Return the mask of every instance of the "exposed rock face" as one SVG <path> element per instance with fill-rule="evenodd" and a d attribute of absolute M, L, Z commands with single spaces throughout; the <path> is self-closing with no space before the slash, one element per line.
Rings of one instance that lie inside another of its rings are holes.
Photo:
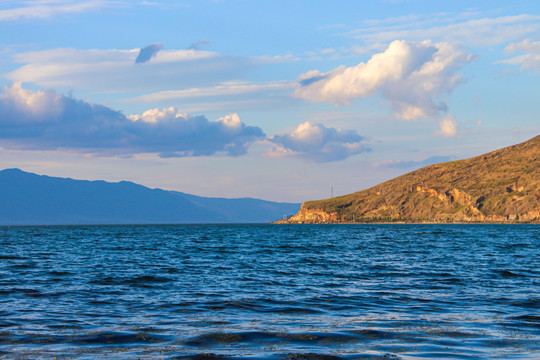
<path fill-rule="evenodd" d="M 337 213 L 329 213 L 323 210 L 317 209 L 306 209 L 303 203 L 302 206 L 298 213 L 292 217 L 288 219 L 288 222 L 293 223 L 330 223 L 338 221 Z"/>
<path fill-rule="evenodd" d="M 304 203 L 297 214 L 285 222 L 292 223 L 388 222 L 400 221 L 407 222 L 523 222 L 540 223 L 540 135 L 528 141 L 469 159 L 433 165 L 417 170 L 363 191 L 335 198 Z"/>

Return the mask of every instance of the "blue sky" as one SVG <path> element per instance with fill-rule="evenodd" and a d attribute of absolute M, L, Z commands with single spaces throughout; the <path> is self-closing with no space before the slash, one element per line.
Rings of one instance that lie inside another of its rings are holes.
<path fill-rule="evenodd" d="M 0 168 L 18 167 L 35 173 L 83 179 L 128 180 L 152 187 L 178 190 L 202 196 L 242 197 L 247 196 L 277 201 L 301 201 L 329 197 L 331 184 L 336 195 L 357 191 L 430 163 L 469 157 L 526 140 L 540 134 L 540 74 L 540 4 L 533 1 L 450 2 L 416 1 L 215 1 L 66 1 L 60 0 L 0 1 Z"/>

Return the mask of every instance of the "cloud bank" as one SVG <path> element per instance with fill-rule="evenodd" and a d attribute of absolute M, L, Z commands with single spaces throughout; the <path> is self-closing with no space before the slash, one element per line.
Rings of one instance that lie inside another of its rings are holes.
<path fill-rule="evenodd" d="M 389 104 L 397 117 L 407 120 L 415 120 L 421 118 L 433 117 L 447 110 L 447 105 L 440 97 L 449 93 L 461 82 L 461 75 L 457 73 L 464 65 L 473 60 L 473 56 L 448 43 L 439 43 L 433 44 L 428 41 L 417 43 L 396 40 L 392 42 L 384 52 L 373 55 L 369 61 L 350 67 L 341 66 L 326 73 L 322 73 L 316 70 L 302 74 L 299 79 L 299 86 L 292 95 L 314 102 L 327 102 L 339 105 L 347 105 L 357 98 L 371 97 L 379 93 Z"/>
<path fill-rule="evenodd" d="M 317 162 L 326 162 L 343 160 L 350 156 L 370 150 L 363 145 L 364 137 L 360 136 L 356 131 L 328 128 L 321 124 L 312 124 L 309 122 L 304 122 L 297 127 L 292 133 L 288 134 L 277 135 L 268 140 L 276 146 L 268 155 L 277 157 L 282 156 L 292 156 L 306 159 Z"/>
<path fill-rule="evenodd" d="M 308 122 L 301 124 L 290 134 L 282 134 L 267 138 L 261 128 L 244 124 L 237 113 L 231 113 L 211 122 L 203 116 L 195 116 L 180 112 L 174 107 L 149 109 L 141 114 L 127 115 L 103 105 L 90 103 L 49 90 L 32 91 L 23 88 L 19 82 L 0 90 L 0 146 L 7 149 L 26 150 L 57 150 L 101 156 L 130 156 L 140 153 L 155 153 L 164 158 L 177 157 L 222 155 L 237 156 L 246 154 L 248 148 L 253 142 L 267 139 L 274 147 L 269 156 L 292 156 L 318 162 L 338 161 L 369 150 L 364 145 L 364 138 L 355 131 L 331 128 Z"/>
<path fill-rule="evenodd" d="M 210 122 L 203 116 L 193 116 L 179 112 L 174 108 L 148 110 L 142 114 L 127 117 L 120 112 L 99 104 L 93 104 L 60 94 L 52 90 L 43 90 L 33 91 L 24 89 L 17 83 L 4 89 L 0 94 L 0 145 L 5 148 L 24 150 L 67 150 L 85 154 L 130 156 L 139 153 L 158 153 L 161 157 L 205 156 L 220 154 L 235 156 L 245 154 L 249 145 L 265 136 L 261 128 L 244 125 L 237 114 L 231 114 Z"/>
<path fill-rule="evenodd" d="M 215 52 L 200 50 L 192 50 L 159 49 L 159 45 L 155 44 L 142 49 L 84 49 L 62 48 L 38 51 L 24 52 L 13 55 L 13 62 L 21 65 L 4 76 L 12 82 L 32 83 L 40 87 L 53 88 L 71 88 L 112 92 L 131 92 L 135 91 L 152 92 L 168 89 L 214 86 L 216 83 L 233 80 L 257 63 L 258 59 L 229 57 Z M 142 66 L 132 66 L 138 58 L 140 62 L 146 59 L 151 61 L 137 64 Z"/>

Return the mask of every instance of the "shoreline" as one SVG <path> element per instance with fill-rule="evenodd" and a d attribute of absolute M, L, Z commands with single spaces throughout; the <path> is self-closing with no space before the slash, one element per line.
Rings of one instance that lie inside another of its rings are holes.
<path fill-rule="evenodd" d="M 443 225 L 468 225 L 466 224 L 477 225 L 482 224 L 489 225 L 493 224 L 510 225 L 517 225 L 521 224 L 526 225 L 536 225 L 540 224 L 540 221 L 526 222 L 519 222 L 521 221 L 513 222 L 442 222 L 434 221 L 430 222 L 428 221 L 422 222 L 406 221 L 384 222 L 320 222 L 291 222 L 279 220 L 270 224 L 279 225 L 340 225 L 344 224 L 349 225 L 379 224 L 404 224 L 417 225 L 421 224 L 432 225 L 438 224 Z"/>

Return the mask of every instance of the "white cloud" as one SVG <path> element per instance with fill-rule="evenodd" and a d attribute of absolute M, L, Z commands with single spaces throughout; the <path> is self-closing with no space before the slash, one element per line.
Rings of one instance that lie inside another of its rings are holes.
<path fill-rule="evenodd" d="M 235 113 L 231 113 L 227 115 L 222 117 L 221 117 L 216 120 L 217 122 L 221 122 L 224 126 L 224 128 L 231 132 L 237 132 L 241 130 L 242 128 L 242 123 L 241 123 L 239 115 Z"/>
<path fill-rule="evenodd" d="M 454 160 L 454 158 L 449 156 L 432 156 L 425 159 L 419 161 L 411 160 L 407 161 L 397 160 L 389 160 L 378 162 L 373 164 L 374 167 L 384 167 L 402 169 L 418 169 L 430 165 L 440 163 L 448 162 Z"/>
<path fill-rule="evenodd" d="M 0 94 L 0 144 L 7 149 L 30 150 L 66 150 L 86 154 L 109 155 L 131 155 L 139 153 L 157 153 L 164 157 L 169 157 L 213 155 L 221 153 L 231 156 L 245 155 L 248 145 L 257 140 L 264 139 L 264 133 L 260 128 L 244 125 L 237 114 L 229 114 L 215 121 L 209 121 L 203 116 L 194 116 L 179 112 L 174 108 L 148 110 L 142 114 L 126 116 L 120 112 L 99 104 L 93 104 L 60 94 L 52 90 L 29 91 L 24 89 L 17 83 L 4 89 Z"/>
<path fill-rule="evenodd" d="M 191 49 L 181 50 L 170 49 L 152 52 L 152 60 L 143 64 L 134 64 L 141 49 L 114 49 L 100 50 L 96 49 L 84 50 L 66 48 L 49 50 L 20 53 L 13 56 L 13 61 L 22 65 L 4 76 L 12 82 L 33 83 L 41 87 L 87 89 L 107 92 L 116 91 L 159 91 L 165 88 L 178 88 L 180 83 L 184 89 L 194 86 L 213 85 L 217 82 L 229 81 L 244 72 L 259 60 L 228 57 L 215 52 Z"/>
<path fill-rule="evenodd" d="M 128 118 L 133 121 L 140 121 L 153 124 L 168 122 L 174 121 L 180 118 L 188 118 L 190 114 L 184 113 L 179 113 L 176 108 L 172 107 L 161 109 L 156 108 L 147 110 L 140 115 L 139 114 L 129 115 Z"/>
<path fill-rule="evenodd" d="M 378 92 L 386 99 L 398 117 L 408 120 L 436 116 L 438 112 L 446 110 L 446 104 L 438 98 L 447 93 L 451 92 L 460 82 L 461 76 L 456 72 L 467 63 L 472 61 L 473 57 L 462 50 L 447 43 L 433 43 L 426 41 L 417 44 L 409 42 L 396 40 L 392 42 L 384 52 L 373 55 L 368 62 L 349 67 L 341 66 L 324 74 L 316 70 L 308 72 L 300 76 L 299 80 L 300 85 L 292 95 L 314 102 L 329 102 L 337 105 L 348 104 L 354 99 L 374 96 Z"/>
<path fill-rule="evenodd" d="M 512 43 L 508 45 L 505 49 L 506 53 L 512 54 L 516 52 L 520 52 L 524 55 L 519 55 L 511 58 L 500 61 L 498 63 L 514 65 L 520 65 L 522 70 L 529 70 L 531 69 L 537 72 L 540 72 L 540 41 L 535 42 L 531 42 L 528 38 L 518 43 Z"/>
<path fill-rule="evenodd" d="M 235 95 L 277 91 L 279 92 L 295 88 L 295 84 L 289 81 L 283 82 L 256 83 L 232 81 L 222 83 L 216 86 L 201 88 L 193 88 L 178 90 L 172 90 L 162 91 L 143 95 L 127 100 L 131 102 L 144 102 L 149 103 L 177 101 L 183 99 L 194 98 L 221 97 Z"/>
<path fill-rule="evenodd" d="M 493 17 L 479 17 L 480 13 L 468 13 L 454 14 L 444 13 L 442 14 L 432 14 L 428 16 L 412 16 L 367 22 L 367 26 L 351 31 L 347 35 L 358 39 L 362 39 L 368 43 L 386 43 L 395 39 L 405 39 L 413 41 L 419 41 L 426 39 L 464 44 L 472 46 L 484 47 L 502 44 L 519 39 L 536 32 L 540 29 L 540 16 L 527 14 Z"/>
<path fill-rule="evenodd" d="M 360 136 L 356 131 L 328 128 L 321 124 L 313 124 L 309 122 L 304 122 L 297 127 L 292 133 L 288 134 L 276 135 L 269 140 L 276 146 L 268 155 L 271 156 L 294 156 L 318 162 L 338 161 L 362 152 L 369 151 L 363 144 L 364 137 Z"/>
<path fill-rule="evenodd" d="M 112 1 L 96 0 L 76 1 L 49 0 L 40 0 L 36 1 L 14 1 L 10 3 L 15 6 L 7 9 L 0 9 L 0 21 L 12 21 L 32 19 L 42 19 L 54 16 L 64 15 L 98 10 L 107 7 L 113 6 L 116 3 Z"/>
<path fill-rule="evenodd" d="M 449 114 L 440 119 L 439 124 L 440 130 L 439 134 L 443 135 L 445 137 L 454 137 L 458 135 L 458 124 L 455 118 L 452 114 Z"/>
<path fill-rule="evenodd" d="M 96 49 L 84 50 L 65 48 L 19 53 L 12 56 L 14 63 L 21 66 L 3 76 L 12 82 L 32 83 L 40 87 L 49 88 L 74 89 L 78 91 L 108 93 L 108 101 L 120 101 L 140 103 L 149 103 L 153 106 L 162 106 L 179 105 L 183 109 L 193 113 L 212 111 L 239 111 L 247 109 L 266 109 L 284 106 L 294 101 L 287 93 L 295 87 L 296 81 L 282 81 L 258 82 L 239 81 L 250 68 L 273 62 L 263 57 L 232 57 L 209 51 L 193 49 L 160 49 L 162 44 L 155 44 L 149 48 L 150 61 L 142 63 L 134 63 L 143 49 Z"/>
<path fill-rule="evenodd" d="M 0 97 L 0 101 L 2 101 L 3 118 L 3 122 L 38 122 L 50 121 L 60 115 L 64 109 L 63 98 L 60 94 L 50 90 L 39 90 L 35 92 L 29 90 L 23 89 L 20 83 L 17 83 L 12 86 L 5 88 Z M 20 114 L 24 116 L 18 118 L 10 115 Z"/>
<path fill-rule="evenodd" d="M 234 111 L 247 110 L 263 110 L 267 111 L 290 106 L 293 99 L 286 95 L 281 97 L 269 97 L 261 96 L 241 97 L 240 96 L 235 99 L 220 100 L 213 98 L 188 102 L 182 102 L 182 110 L 190 113 L 229 112 L 234 108 Z"/>

